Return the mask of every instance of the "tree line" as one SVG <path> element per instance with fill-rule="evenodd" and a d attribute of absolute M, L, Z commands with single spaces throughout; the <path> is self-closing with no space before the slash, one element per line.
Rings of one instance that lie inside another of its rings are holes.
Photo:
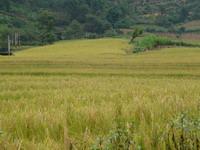
<path fill-rule="evenodd" d="M 198 0 L 192 0 L 194 1 L 186 0 L 183 4 L 181 0 L 173 1 L 169 0 L 167 4 L 164 0 L 157 1 L 152 0 L 153 2 L 137 0 L 47 0 L 43 1 L 39 0 L 0 0 L 0 39 L 5 38 L 5 35 L 11 32 L 20 32 L 22 42 L 28 44 L 44 44 L 51 43 L 56 40 L 66 39 L 83 38 L 81 37 L 93 38 L 101 36 L 112 36 L 117 34 L 119 28 L 131 28 L 132 25 L 141 23 L 149 24 L 153 24 L 169 28 L 174 26 L 174 25 L 188 21 L 200 19 L 200 14 L 198 13 L 200 8 Z M 10 14 L 12 15 L 6 15 L 5 13 Z"/>

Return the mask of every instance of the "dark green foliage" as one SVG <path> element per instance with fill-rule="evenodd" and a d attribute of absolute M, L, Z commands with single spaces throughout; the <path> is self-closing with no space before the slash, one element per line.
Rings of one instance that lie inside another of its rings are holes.
<path fill-rule="evenodd" d="M 107 16 L 106 16 L 108 21 L 114 26 L 112 27 L 115 27 L 117 22 L 118 22 L 123 15 L 123 13 L 119 6 L 115 6 L 113 7 L 108 11 Z"/>
<path fill-rule="evenodd" d="M 55 36 L 53 32 L 49 31 L 50 32 L 44 32 L 40 35 L 41 43 L 42 44 L 52 44 L 55 40 Z"/>
<path fill-rule="evenodd" d="M 162 32 L 177 24 L 193 20 L 197 20 L 200 19 L 200 5 L 199 0 L 174 1 L 170 0 L 169 1 L 161 0 L 158 2 L 151 1 L 153 2 L 134 0 L 135 1 L 127 0 L 47 0 L 43 1 L 39 0 L 0 0 L 0 26 L 6 25 L 10 30 L 16 30 L 20 32 L 22 37 L 21 42 L 25 44 L 34 44 L 42 42 L 42 44 L 48 43 L 58 39 L 80 38 L 86 34 L 91 35 L 103 36 L 103 34 L 107 35 L 108 31 L 116 30 L 114 33 L 120 28 L 130 28 L 136 24 L 158 25 L 164 27 L 159 29 L 155 28 L 148 28 L 148 31 L 155 32 Z M 72 25 L 75 19 L 79 25 L 72 29 Z M 82 30 L 78 36 L 77 33 Z M 75 28 L 77 29 L 75 34 Z"/>
<path fill-rule="evenodd" d="M 0 3 L 0 10 L 4 10 L 9 11 L 10 9 L 10 1 L 8 0 L 1 0 Z"/>
<path fill-rule="evenodd" d="M 131 44 L 134 40 L 134 39 L 143 34 L 143 30 L 139 28 L 136 28 L 133 33 L 132 36 L 130 43 L 131 41 Z"/>
<path fill-rule="evenodd" d="M 158 18 L 157 16 L 156 23 L 157 25 L 165 27 L 171 27 L 172 26 L 172 22 L 170 22 L 169 18 L 165 16 L 159 16 Z"/>
<path fill-rule="evenodd" d="M 92 15 L 88 15 L 86 19 L 87 24 L 86 22 L 85 27 L 85 31 L 88 32 L 93 33 L 102 34 L 107 30 L 111 28 L 111 24 L 110 26 L 109 22 L 106 21 L 101 19 L 96 16 Z"/>
<path fill-rule="evenodd" d="M 51 12 L 44 10 L 43 9 L 40 13 L 39 17 L 38 18 L 38 27 L 41 32 L 40 35 L 40 39 L 42 42 L 42 44 L 50 44 L 54 42 L 55 40 L 55 36 L 53 31 L 54 31 L 55 22 L 55 18 Z"/>
<path fill-rule="evenodd" d="M 189 15 L 189 11 L 186 9 L 188 8 L 182 7 L 180 11 L 179 21 L 181 22 L 185 22 Z"/>
<path fill-rule="evenodd" d="M 79 38 L 83 37 L 84 33 L 82 25 L 76 20 L 73 20 L 70 25 L 66 28 L 65 34 L 65 38 L 68 39 L 72 39 Z"/>
<path fill-rule="evenodd" d="M 177 29 L 179 30 L 176 31 L 177 35 L 177 38 L 179 38 L 182 34 L 186 32 L 186 28 L 185 27 L 181 27 Z"/>
<path fill-rule="evenodd" d="M 134 24 L 134 22 L 130 17 L 126 17 L 126 18 L 121 19 L 117 22 L 116 22 L 115 26 L 118 28 L 127 28 L 132 27 L 130 26 Z"/>
<path fill-rule="evenodd" d="M 5 26 L 0 26 L 0 49 L 2 49 L 3 47 L 3 49 L 7 48 L 7 40 L 9 33 L 10 35 L 10 31 L 8 27 L 9 26 L 3 25 Z"/>

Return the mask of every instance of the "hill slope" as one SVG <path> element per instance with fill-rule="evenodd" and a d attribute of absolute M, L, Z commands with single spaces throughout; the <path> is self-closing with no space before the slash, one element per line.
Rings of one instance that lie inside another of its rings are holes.
<path fill-rule="evenodd" d="M 22 0 L 18 1 L 14 0 L 1 0 L 0 5 L 0 34 L 7 28 L 10 30 L 16 30 L 21 32 L 21 38 L 24 42 L 28 42 L 41 41 L 38 36 L 41 32 L 37 22 L 43 10 L 45 10 L 55 17 L 55 27 L 54 31 L 57 39 L 64 38 L 70 38 L 82 36 L 82 32 L 85 33 L 100 34 L 111 33 L 112 29 L 122 28 L 126 28 L 130 27 L 134 24 L 142 23 L 149 24 L 156 24 L 167 28 L 171 27 L 175 24 L 177 24 L 194 20 L 199 20 L 200 18 L 199 14 L 200 4 L 198 0 L 188 0 L 184 1 L 180 0 L 171 0 L 167 1 L 163 0 L 143 0 L 145 1 L 137 0 L 66 0 L 48 0 L 44 1 L 36 0 Z"/>
<path fill-rule="evenodd" d="M 178 72 L 181 70 L 183 74 L 193 72 L 192 69 L 196 72 L 196 67 L 199 67 L 200 62 L 199 57 L 199 48 L 175 48 L 163 49 L 159 51 L 154 51 L 133 55 L 126 53 L 132 49 L 132 45 L 128 45 L 128 40 L 124 39 L 120 39 L 104 38 L 106 39 L 90 40 L 82 40 L 66 41 L 58 42 L 52 45 L 33 48 L 26 50 L 17 52 L 14 57 L 1 57 L 0 61 L 1 65 L 1 71 L 4 72 L 7 70 L 12 73 L 12 69 L 17 72 L 22 69 L 22 72 L 31 70 L 36 71 L 41 71 L 45 73 L 45 70 L 52 72 L 56 68 L 62 72 L 69 70 L 67 69 L 79 70 L 79 69 L 87 71 L 93 69 L 99 72 L 103 71 L 105 68 L 105 72 L 109 70 L 111 71 L 117 71 L 116 69 L 122 70 L 126 73 L 130 72 L 144 72 L 146 68 L 150 74 L 162 73 L 166 74 Z M 189 65 L 192 68 L 188 69 Z M 20 68 L 16 68 L 17 65 Z M 168 67 L 167 71 L 165 67 Z M 159 69 L 158 72 L 155 70 Z M 15 64 L 14 66 L 13 61 Z"/>

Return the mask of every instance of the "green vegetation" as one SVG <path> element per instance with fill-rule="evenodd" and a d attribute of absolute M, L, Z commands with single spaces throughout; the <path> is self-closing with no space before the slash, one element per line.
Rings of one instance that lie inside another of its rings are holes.
<path fill-rule="evenodd" d="M 135 39 L 143 34 L 143 30 L 138 28 L 136 28 L 133 33 L 131 39 L 130 43 L 131 42 L 132 43 Z"/>
<path fill-rule="evenodd" d="M 167 147 L 182 146 L 197 146 L 199 138 L 199 120 L 200 112 L 199 108 L 200 86 L 200 48 L 186 47 L 164 48 L 160 51 L 150 51 L 146 53 L 141 53 L 129 55 L 124 50 L 133 48 L 126 39 L 119 39 L 105 38 L 107 39 L 85 40 L 75 40 L 58 42 L 49 46 L 36 47 L 21 51 L 15 53 L 15 56 L 6 57 L 0 56 L 0 145 L 0 149 L 65 149 L 71 147 L 79 149 L 91 149 L 106 148 L 115 149 L 122 146 L 125 148 L 134 146 L 135 149 L 167 149 Z"/>
<path fill-rule="evenodd" d="M 54 30 L 55 18 L 51 12 L 43 10 L 40 13 L 39 17 L 38 18 L 38 27 L 41 32 L 39 36 L 40 38 L 38 39 L 41 39 L 41 44 L 52 44 L 55 40 L 55 36 L 53 32 Z"/>
<path fill-rule="evenodd" d="M 154 49 L 162 47 L 171 46 L 178 46 L 195 47 L 200 47 L 200 45 L 198 44 L 194 44 L 182 41 L 174 40 L 169 38 L 153 35 L 147 35 L 145 36 L 141 38 L 140 38 L 134 42 L 135 46 L 134 44 L 134 52 L 140 52 Z"/>
<path fill-rule="evenodd" d="M 200 11 L 199 0 L 188 0 L 184 1 L 178 0 L 154 0 L 150 1 L 132 0 L 46 0 L 41 2 L 41 0 L 1 0 L 0 5 L 0 34 L 4 34 L 2 28 L 8 27 L 10 33 L 16 32 L 20 33 L 21 43 L 25 45 L 36 45 L 50 43 L 56 40 L 80 38 L 90 37 L 88 38 L 116 35 L 116 30 L 123 28 L 130 28 L 139 24 L 141 24 L 145 27 L 146 31 L 153 32 L 165 32 L 172 31 L 173 28 L 182 24 L 189 23 L 200 19 L 199 13 Z M 188 32 L 199 32 L 199 29 L 186 30 Z M 0 37 L 1 40 L 5 40 L 5 37 Z"/>

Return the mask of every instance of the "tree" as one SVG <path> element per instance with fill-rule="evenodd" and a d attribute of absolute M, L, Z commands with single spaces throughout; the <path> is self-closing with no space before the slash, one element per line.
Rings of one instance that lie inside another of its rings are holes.
<path fill-rule="evenodd" d="M 176 37 L 179 38 L 183 35 L 181 34 L 184 34 L 186 32 L 186 28 L 184 27 L 180 27 L 177 31 Z"/>
<path fill-rule="evenodd" d="M 87 14 L 89 13 L 89 8 L 88 6 L 84 1 L 80 0 L 68 0 L 64 2 L 64 7 L 67 13 L 70 14 L 72 20 L 76 19 L 76 20 L 80 22 L 84 22 Z"/>
<path fill-rule="evenodd" d="M 7 10 L 5 11 L 10 11 L 10 1 L 8 0 L 1 0 L 0 3 L 0 9 Z"/>
<path fill-rule="evenodd" d="M 167 27 L 171 27 L 172 23 L 169 21 L 168 16 L 158 16 L 156 19 L 156 24 L 160 26 Z"/>
<path fill-rule="evenodd" d="M 111 24 L 110 26 L 109 22 L 106 21 L 101 19 L 101 18 L 98 17 L 93 15 L 88 15 L 86 20 L 85 29 L 86 32 L 101 34 L 102 34 L 107 30 L 111 28 Z"/>
<path fill-rule="evenodd" d="M 183 7 L 180 11 L 180 15 L 179 20 L 181 22 L 185 22 L 185 21 L 187 18 L 189 14 L 189 13 L 186 8 Z"/>
<path fill-rule="evenodd" d="M 2 48 L 4 48 L 2 49 L 7 48 L 7 40 L 8 36 L 10 33 L 11 32 L 9 28 L 7 28 L 9 27 L 5 25 L 1 25 L 0 28 L 0 50 Z"/>
<path fill-rule="evenodd" d="M 106 7 L 105 8 L 106 4 L 106 1 L 104 0 L 86 0 L 86 2 L 91 10 L 92 10 L 92 14 L 93 13 L 96 15 L 101 13 L 105 11 Z"/>
<path fill-rule="evenodd" d="M 130 17 L 126 17 L 126 18 L 121 19 L 117 22 L 116 22 L 115 26 L 118 28 L 128 28 L 132 25 L 134 24 L 132 19 Z"/>
<path fill-rule="evenodd" d="M 143 30 L 138 28 L 136 28 L 133 33 L 132 36 L 130 43 L 131 41 L 131 44 L 134 40 L 134 39 L 143 34 Z"/>
<path fill-rule="evenodd" d="M 54 25 L 55 27 L 55 19 L 54 15 L 50 12 L 46 10 L 42 10 L 42 12 L 41 10 L 38 18 L 38 28 L 41 32 L 40 38 L 41 37 L 42 44 L 50 44 L 54 42 L 55 40 L 54 27 L 55 29 Z"/>
<path fill-rule="evenodd" d="M 116 22 L 118 22 L 122 16 L 122 11 L 119 7 L 115 6 L 111 8 L 108 12 L 106 17 L 108 21 L 112 24 L 113 27 L 115 27 Z"/>
<path fill-rule="evenodd" d="M 70 25 L 66 28 L 65 33 L 65 37 L 68 39 L 81 38 L 82 37 L 84 33 L 82 25 L 76 20 L 73 20 Z"/>

